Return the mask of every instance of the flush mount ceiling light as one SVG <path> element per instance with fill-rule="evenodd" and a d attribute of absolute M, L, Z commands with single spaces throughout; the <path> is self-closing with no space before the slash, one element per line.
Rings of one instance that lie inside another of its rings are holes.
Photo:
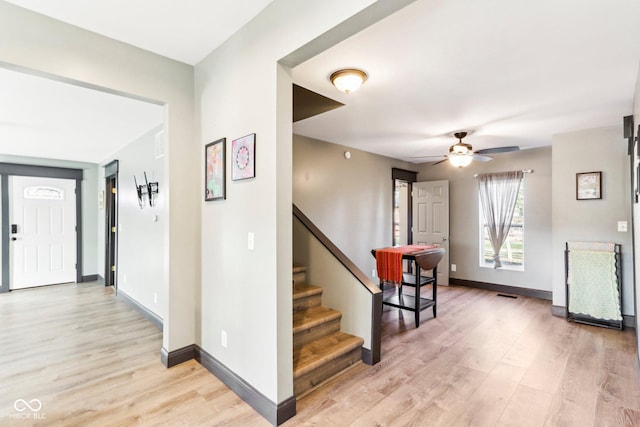
<path fill-rule="evenodd" d="M 331 74 L 330 79 L 331 83 L 339 90 L 347 94 L 348 94 L 356 90 L 367 80 L 368 76 L 364 71 L 357 69 L 342 69 Z"/>

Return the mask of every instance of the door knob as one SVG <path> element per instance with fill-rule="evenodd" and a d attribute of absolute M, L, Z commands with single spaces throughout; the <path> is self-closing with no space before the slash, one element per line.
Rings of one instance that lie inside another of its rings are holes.
<path fill-rule="evenodd" d="M 447 241 L 447 237 L 443 237 L 442 239 L 443 243 L 445 241 Z"/>

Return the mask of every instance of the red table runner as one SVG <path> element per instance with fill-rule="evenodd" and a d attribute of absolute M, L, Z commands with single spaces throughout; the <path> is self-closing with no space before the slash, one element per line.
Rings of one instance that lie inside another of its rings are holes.
<path fill-rule="evenodd" d="M 435 248 L 438 246 L 432 245 L 406 245 L 377 249 L 376 250 L 376 264 L 378 276 L 381 280 L 399 283 L 402 281 L 403 268 L 402 267 L 402 256 L 405 254 L 409 254 Z"/>

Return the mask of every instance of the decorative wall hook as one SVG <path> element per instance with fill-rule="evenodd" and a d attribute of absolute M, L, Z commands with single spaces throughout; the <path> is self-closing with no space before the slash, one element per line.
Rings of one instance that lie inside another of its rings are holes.
<path fill-rule="evenodd" d="M 134 180 L 138 197 L 139 207 L 143 209 L 148 199 L 149 205 L 151 207 L 155 206 L 157 202 L 157 198 L 159 190 L 159 186 L 158 182 L 149 182 L 145 170 L 144 174 L 145 180 L 145 184 L 138 185 L 136 178 L 134 174 Z"/>
<path fill-rule="evenodd" d="M 139 205 L 141 209 L 143 209 L 145 204 L 148 197 L 148 187 L 145 185 L 138 185 L 136 178 L 134 174 L 134 181 L 136 188 L 138 199 Z"/>
<path fill-rule="evenodd" d="M 152 207 L 157 204 L 156 203 L 157 197 L 158 196 L 159 186 L 158 182 L 149 182 L 147 179 L 146 170 L 144 173 L 147 188 L 147 192 L 149 201 L 149 205 Z"/>

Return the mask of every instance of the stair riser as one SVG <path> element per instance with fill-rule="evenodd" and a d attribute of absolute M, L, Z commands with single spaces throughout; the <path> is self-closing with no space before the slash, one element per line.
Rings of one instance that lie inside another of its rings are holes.
<path fill-rule="evenodd" d="M 293 301 L 293 311 L 295 312 L 307 309 L 313 307 L 321 306 L 322 294 L 317 294 L 297 299 Z"/>
<path fill-rule="evenodd" d="M 335 319 L 300 332 L 294 334 L 293 339 L 293 345 L 294 349 L 300 348 L 302 346 L 325 336 L 337 331 L 340 330 L 340 318 Z"/>
<path fill-rule="evenodd" d="M 306 284 L 306 272 L 296 272 L 298 273 L 293 273 L 293 283 L 294 285 L 299 284 Z"/>
<path fill-rule="evenodd" d="M 357 362 L 361 359 L 361 350 L 359 346 L 351 351 L 340 357 L 327 363 L 315 370 L 294 380 L 294 395 L 299 396 L 324 381 Z"/>

